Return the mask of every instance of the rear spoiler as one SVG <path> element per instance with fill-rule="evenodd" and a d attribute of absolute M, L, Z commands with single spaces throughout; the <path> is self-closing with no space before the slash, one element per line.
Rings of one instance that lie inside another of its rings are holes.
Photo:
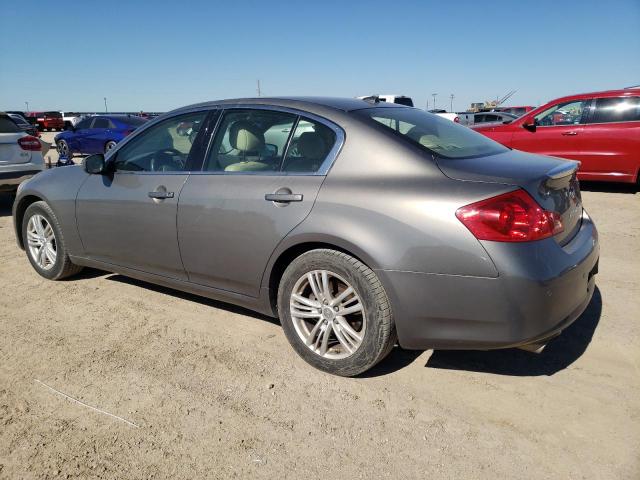
<path fill-rule="evenodd" d="M 553 168 L 546 173 L 546 175 L 549 179 L 556 180 L 562 178 L 573 175 L 577 171 L 581 164 L 579 161 L 575 161 L 569 160 L 564 163 Z"/>

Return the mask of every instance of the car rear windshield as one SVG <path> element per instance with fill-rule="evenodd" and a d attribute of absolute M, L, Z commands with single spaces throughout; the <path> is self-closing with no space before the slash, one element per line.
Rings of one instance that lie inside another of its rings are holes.
<path fill-rule="evenodd" d="M 399 107 L 401 108 L 376 108 L 359 110 L 355 113 L 378 123 L 391 130 L 396 134 L 428 151 L 443 157 L 452 159 L 491 155 L 506 152 L 507 148 L 480 134 L 468 128 L 441 117 L 416 109 Z"/>
<path fill-rule="evenodd" d="M 16 124 L 7 116 L 0 116 L 0 133 L 17 133 L 21 131 Z"/>

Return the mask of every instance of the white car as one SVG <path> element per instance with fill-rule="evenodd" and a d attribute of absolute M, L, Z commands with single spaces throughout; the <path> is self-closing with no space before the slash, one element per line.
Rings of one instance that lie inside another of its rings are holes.
<path fill-rule="evenodd" d="M 0 191 L 15 191 L 20 183 L 38 173 L 44 169 L 44 161 L 42 151 L 43 146 L 39 139 L 22 131 L 6 113 L 0 113 Z"/>
<path fill-rule="evenodd" d="M 64 129 L 66 130 L 72 127 L 75 127 L 80 120 L 85 116 L 79 113 L 69 112 L 59 112 L 62 114 L 64 123 Z"/>
<path fill-rule="evenodd" d="M 455 123 L 460 123 L 460 118 L 458 114 L 453 112 L 448 112 L 445 110 L 436 109 L 434 110 L 429 110 L 429 114 L 430 113 L 440 116 L 449 120 Z"/>

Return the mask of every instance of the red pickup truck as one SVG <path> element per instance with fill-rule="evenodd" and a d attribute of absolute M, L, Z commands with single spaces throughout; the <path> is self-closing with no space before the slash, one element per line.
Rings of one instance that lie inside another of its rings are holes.
<path fill-rule="evenodd" d="M 584 180 L 609 181 L 631 183 L 640 182 L 640 88 L 629 88 L 561 97 L 537 108 L 508 124 L 471 127 L 475 130 L 509 147 L 529 152 L 581 161 L 578 178 Z"/>
<path fill-rule="evenodd" d="M 64 130 L 64 121 L 61 112 L 51 111 L 45 112 L 31 112 L 27 113 L 27 120 L 34 125 L 41 131 L 50 130 Z"/>

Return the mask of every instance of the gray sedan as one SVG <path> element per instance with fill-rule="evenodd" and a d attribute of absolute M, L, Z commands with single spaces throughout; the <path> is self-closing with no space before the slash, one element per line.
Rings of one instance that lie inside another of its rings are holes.
<path fill-rule="evenodd" d="M 300 356 L 316 368 L 350 377 L 366 371 L 386 356 L 396 342 L 403 348 L 488 349 L 518 347 L 537 350 L 571 323 L 584 311 L 593 293 L 599 254 L 596 228 L 581 203 L 574 162 L 510 150 L 462 126 L 414 108 L 352 99 L 316 98 L 260 98 L 205 103 L 182 108 L 152 120 L 105 155 L 87 156 L 82 166 L 47 170 L 21 185 L 12 211 L 17 238 L 36 272 L 52 281 L 71 276 L 87 266 L 114 272 L 242 306 L 280 319 L 288 340 Z"/>

